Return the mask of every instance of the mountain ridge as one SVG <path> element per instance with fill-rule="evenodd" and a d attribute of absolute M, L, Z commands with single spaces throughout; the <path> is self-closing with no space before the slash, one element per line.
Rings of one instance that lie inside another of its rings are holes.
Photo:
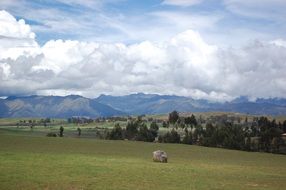
<path fill-rule="evenodd" d="M 126 114 L 109 106 L 95 101 L 95 100 L 76 95 L 62 96 L 43 96 L 31 95 L 33 96 L 15 97 L 8 97 L 0 102 L 0 117 L 46 117 L 65 118 L 75 116 L 103 117 L 108 116 L 123 115 Z"/>
<path fill-rule="evenodd" d="M 212 112 L 217 111 L 246 113 L 256 115 L 286 115 L 286 99 L 280 98 L 271 98 L 267 99 L 259 98 L 255 101 L 251 101 L 246 97 L 240 97 L 228 102 L 213 102 L 203 99 L 195 99 L 188 97 L 173 95 L 165 95 L 151 94 L 137 93 L 128 95 L 118 96 L 106 95 L 102 94 L 96 98 L 87 98 L 79 95 L 57 96 L 42 96 L 38 95 L 24 96 L 11 96 L 4 99 L 0 99 L 0 117 L 46 117 L 65 118 L 73 116 L 105 117 L 114 116 L 132 115 L 153 114 L 164 114 L 176 110 L 180 112 Z"/>

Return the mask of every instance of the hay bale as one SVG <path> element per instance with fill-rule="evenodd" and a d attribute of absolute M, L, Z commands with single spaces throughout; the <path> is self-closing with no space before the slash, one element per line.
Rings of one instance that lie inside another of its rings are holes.
<path fill-rule="evenodd" d="M 155 151 L 153 153 L 153 161 L 156 162 L 167 163 L 168 158 L 166 152 L 159 150 Z"/>

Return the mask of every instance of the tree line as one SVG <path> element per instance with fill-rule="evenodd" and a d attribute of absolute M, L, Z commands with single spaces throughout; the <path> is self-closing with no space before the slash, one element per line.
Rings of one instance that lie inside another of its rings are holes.
<path fill-rule="evenodd" d="M 193 114 L 188 117 L 181 117 L 177 111 L 174 111 L 169 114 L 168 121 L 162 123 L 162 127 L 168 128 L 166 133 L 159 133 L 159 126 L 155 121 L 151 122 L 149 126 L 140 118 L 128 122 L 126 127 L 122 127 L 118 124 L 110 131 L 107 132 L 106 139 L 119 140 L 127 139 L 131 140 L 151 142 L 170 143 L 197 144 L 198 145 L 212 147 L 217 147 L 240 150 L 251 151 L 261 151 L 266 152 L 281 153 L 280 149 L 285 146 L 285 141 L 282 137 L 282 133 L 286 133 L 286 120 L 282 123 L 275 120 L 270 120 L 266 117 L 262 117 L 256 118 L 251 122 L 246 121 L 241 124 L 235 124 L 231 122 L 224 121 L 216 124 L 208 122 L 204 126 L 198 122 L 196 118 Z"/>

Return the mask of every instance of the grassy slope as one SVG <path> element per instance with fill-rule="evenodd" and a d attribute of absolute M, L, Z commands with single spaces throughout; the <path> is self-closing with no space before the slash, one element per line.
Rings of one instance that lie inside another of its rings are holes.
<path fill-rule="evenodd" d="M 166 190 L 171 189 L 283 189 L 286 178 L 286 157 L 282 155 L 276 155 L 261 153 L 253 153 L 195 146 L 121 141 L 108 141 L 88 139 L 70 138 L 59 138 L 37 137 L 14 135 L 10 132 L 4 131 L 0 131 L 0 189 L 117 189 L 162 189 Z M 157 149 L 162 149 L 168 152 L 169 158 L 169 163 L 165 164 L 153 163 L 151 158 L 152 152 Z"/>

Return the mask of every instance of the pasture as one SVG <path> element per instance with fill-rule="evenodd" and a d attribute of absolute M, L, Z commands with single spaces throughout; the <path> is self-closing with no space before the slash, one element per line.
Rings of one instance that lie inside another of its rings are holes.
<path fill-rule="evenodd" d="M 129 141 L 115 141 L 99 140 L 87 138 L 49 137 L 41 136 L 37 132 L 35 136 L 31 131 L 12 130 L 0 129 L 0 189 L 6 190 L 13 189 L 118 189 L 154 189 L 158 190 L 185 189 L 196 189 L 200 190 L 219 189 L 255 189 L 259 190 L 266 189 L 280 190 L 285 189 L 286 173 L 286 159 L 285 155 L 277 155 L 266 153 L 256 153 L 212 148 L 190 145 L 149 143 Z M 167 152 L 169 159 L 167 164 L 152 162 L 152 152 L 158 149 L 164 150 Z"/>

